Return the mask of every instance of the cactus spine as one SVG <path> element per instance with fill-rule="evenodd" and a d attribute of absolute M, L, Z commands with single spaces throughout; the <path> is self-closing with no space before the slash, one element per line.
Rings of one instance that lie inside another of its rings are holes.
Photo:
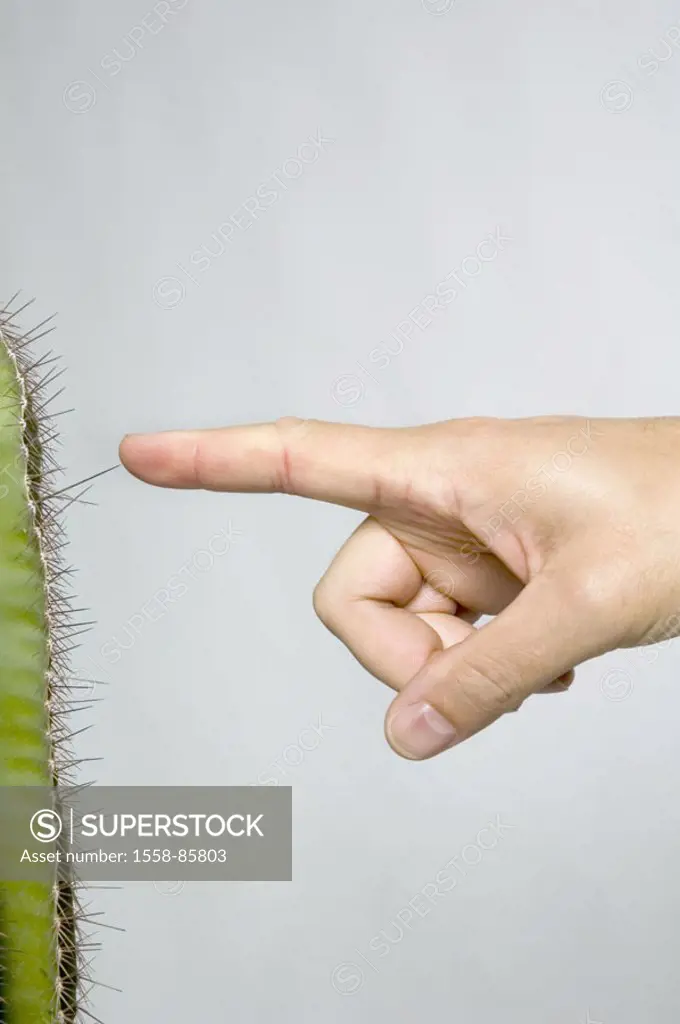
<path fill-rule="evenodd" d="M 49 392 L 61 372 L 51 352 L 38 356 L 34 349 L 43 325 L 23 337 L 13 326 L 17 314 L 0 307 L 0 786 L 51 786 L 71 781 L 75 763 L 68 753 L 68 721 L 75 706 L 88 706 L 69 676 L 68 659 L 74 636 L 83 631 L 69 588 L 69 568 L 62 563 L 65 540 L 59 518 L 67 503 L 80 497 L 54 487 L 54 476 L 61 471 L 54 458 L 57 437 L 53 412 L 47 407 L 56 395 Z M 71 880 L 55 877 L 53 882 L 0 882 L 0 1021 L 4 1024 L 75 1024 L 82 1009 L 84 954 L 77 941 L 81 925 L 76 890 Z"/>

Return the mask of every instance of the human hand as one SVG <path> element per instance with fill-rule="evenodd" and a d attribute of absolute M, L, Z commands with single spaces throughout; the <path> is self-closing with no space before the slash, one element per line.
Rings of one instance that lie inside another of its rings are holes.
<path fill-rule="evenodd" d="M 534 693 L 566 690 L 573 678 L 572 667 L 611 649 L 653 643 L 680 633 L 680 418 L 589 420 L 574 416 L 513 420 L 483 418 L 452 420 L 410 428 L 385 429 L 287 418 L 268 424 L 126 436 L 120 446 L 121 462 L 136 477 L 158 486 L 226 491 L 290 493 L 353 508 L 369 514 L 338 553 L 313 594 L 316 613 L 370 673 L 399 692 L 386 714 L 386 736 L 395 752 L 420 761 L 470 737 Z M 495 617 L 477 629 L 473 624 L 484 613 Z"/>

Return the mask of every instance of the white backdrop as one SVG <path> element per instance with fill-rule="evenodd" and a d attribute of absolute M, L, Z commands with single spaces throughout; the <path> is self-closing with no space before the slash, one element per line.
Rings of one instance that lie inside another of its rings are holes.
<path fill-rule="evenodd" d="M 288 414 L 379 424 L 402 424 L 475 414 L 577 413 L 622 416 L 678 413 L 680 13 L 666 0 L 573 1 L 346 0 L 237 3 L 232 0 L 120 0 L 115 4 L 8 0 L 1 15 L 0 72 L 3 82 L 0 295 L 22 288 L 36 298 L 35 319 L 59 312 L 55 344 L 68 366 L 63 459 L 73 480 L 113 464 L 124 432 L 260 420 Z M 583 667 L 569 696 L 536 699 L 462 747 L 424 765 L 400 761 L 383 742 L 382 719 L 390 697 L 314 619 L 310 591 L 360 516 L 292 498 L 167 492 L 146 488 L 118 469 L 96 485 L 97 508 L 72 509 L 68 523 L 79 594 L 98 620 L 76 660 L 104 680 L 91 731 L 78 739 L 85 777 L 109 784 L 228 784 L 273 780 L 294 786 L 294 882 L 179 886 L 169 892 L 141 883 L 94 894 L 94 909 L 126 932 L 103 931 L 96 978 L 123 991 L 97 990 L 92 1011 L 109 1023 L 202 1020 L 311 1022 L 457 1020 L 473 1024 L 634 1024 L 678 1018 L 679 814 L 676 796 L 679 645 L 613 654 Z M 408 315 L 452 272 L 460 278 L 454 302 L 405 329 Z M 153 620 L 142 609 L 180 572 L 187 589 Z M 232 531 L 228 552 L 199 572 L 192 561 L 222 529 Z M 490 234 L 506 240 L 478 271 L 475 253 Z M 452 860 L 445 894 L 432 897 L 437 874 Z"/>

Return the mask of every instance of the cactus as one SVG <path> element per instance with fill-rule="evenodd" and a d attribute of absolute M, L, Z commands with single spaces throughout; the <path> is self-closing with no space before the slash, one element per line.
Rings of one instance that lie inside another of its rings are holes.
<path fill-rule="evenodd" d="M 91 624 L 77 621 L 81 610 L 74 607 L 69 581 L 71 569 L 62 562 L 65 537 L 59 517 L 71 501 L 80 500 L 83 493 L 54 485 L 61 469 L 54 458 L 58 439 L 51 403 L 61 391 L 51 394 L 52 386 L 63 371 L 52 353 L 36 354 L 35 343 L 48 332 L 42 325 L 22 336 L 14 326 L 19 310 L 11 313 L 10 305 L 0 309 L 0 786 L 54 786 L 73 783 L 76 764 L 69 750 L 69 723 L 73 710 L 89 706 L 92 681 L 73 680 L 69 673 L 69 657 L 75 637 Z M 0 1021 L 4 1024 L 71 1024 L 92 1014 L 85 1010 L 88 948 L 83 930 L 87 923 L 75 880 L 56 876 L 52 882 L 0 882 Z"/>

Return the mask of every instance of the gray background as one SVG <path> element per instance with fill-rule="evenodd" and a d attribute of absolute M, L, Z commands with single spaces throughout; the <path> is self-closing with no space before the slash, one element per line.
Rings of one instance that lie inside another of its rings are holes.
<path fill-rule="evenodd" d="M 153 4 L 15 1 L 3 4 L 0 65 L 3 87 L 0 291 L 36 295 L 35 319 L 59 311 L 56 345 L 68 366 L 63 458 L 71 481 L 113 464 L 124 431 L 260 420 L 288 414 L 379 424 L 403 424 L 473 414 L 585 413 L 595 415 L 677 414 L 680 219 L 678 117 L 680 50 L 651 72 L 649 49 L 668 57 L 662 36 L 680 20 L 677 4 L 655 0 L 548 2 L 377 0 L 189 1 L 156 33 L 138 28 Z M 454 1019 L 470 1024 L 674 1021 L 680 1008 L 677 975 L 680 834 L 677 789 L 678 647 L 613 654 L 585 667 L 569 697 L 536 699 L 459 750 L 419 766 L 397 759 L 382 740 L 382 719 L 390 697 L 314 619 L 312 587 L 360 515 L 291 498 L 172 493 L 146 488 L 118 470 L 97 483 L 98 508 L 75 508 L 67 518 L 79 595 L 99 621 L 78 655 L 79 666 L 97 660 L 103 681 L 92 731 L 77 738 L 86 776 L 107 784 L 249 784 L 274 774 L 294 787 L 294 882 L 176 886 L 173 895 L 144 883 L 93 894 L 93 909 L 126 933 L 105 932 L 95 976 L 123 992 L 98 989 L 91 1009 L 107 1022 L 211 1020 L 317 1022 Z M 171 309 L 158 303 L 158 287 L 318 129 L 335 139 L 250 229 L 241 232 Z M 373 380 L 365 374 L 368 353 L 498 225 L 514 242 Z M 113 664 L 101 652 L 147 601 L 230 521 L 239 537 Z M 412 899 L 498 815 L 514 827 L 400 938 L 393 922 Z M 116 77 L 101 66 L 114 51 L 130 56 L 130 33 L 142 42 Z M 389 952 L 380 959 L 370 941 L 387 934 Z M 318 743 L 304 731 L 322 718 Z M 359 380 L 347 405 L 347 374 Z"/>

